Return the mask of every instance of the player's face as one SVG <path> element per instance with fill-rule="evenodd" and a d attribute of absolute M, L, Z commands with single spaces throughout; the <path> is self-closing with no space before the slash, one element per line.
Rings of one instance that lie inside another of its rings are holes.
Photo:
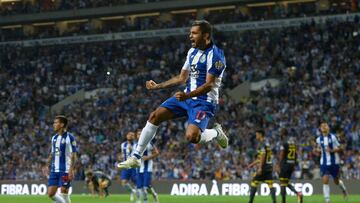
<path fill-rule="evenodd" d="M 128 141 L 133 141 L 135 136 L 134 132 L 129 132 L 126 136 L 126 137 Z"/>
<path fill-rule="evenodd" d="M 192 47 L 194 48 L 198 48 L 204 46 L 206 42 L 206 36 L 201 31 L 200 26 L 192 26 L 190 31 L 190 35 L 189 35 Z"/>
<path fill-rule="evenodd" d="M 56 132 L 60 130 L 63 126 L 63 125 L 60 121 L 59 119 L 55 119 L 53 123 L 54 132 L 55 130 Z"/>
<path fill-rule="evenodd" d="M 329 133 L 330 129 L 328 124 L 326 123 L 321 123 L 320 128 L 320 130 L 323 135 L 327 135 Z"/>
<path fill-rule="evenodd" d="M 260 141 L 262 136 L 261 133 L 256 132 L 256 140 Z"/>
<path fill-rule="evenodd" d="M 139 139 L 141 134 L 141 130 L 138 130 L 136 134 L 136 138 Z"/>

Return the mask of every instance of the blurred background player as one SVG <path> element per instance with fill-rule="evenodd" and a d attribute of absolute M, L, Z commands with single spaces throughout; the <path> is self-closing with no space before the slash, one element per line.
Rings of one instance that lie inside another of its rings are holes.
<path fill-rule="evenodd" d="M 120 181 L 122 186 L 129 192 L 130 192 L 130 201 L 134 201 L 134 200 L 136 193 L 135 185 L 136 183 L 136 169 L 132 168 L 128 169 L 126 169 L 121 171 Z M 118 157 L 118 161 L 126 161 L 132 154 L 136 144 L 135 139 L 135 133 L 131 131 L 127 133 L 126 137 L 126 141 L 121 144 L 121 152 Z"/>
<path fill-rule="evenodd" d="M 329 180 L 329 176 L 332 176 L 335 184 L 339 186 L 343 193 L 345 199 L 347 202 L 348 194 L 346 188 L 342 180 L 339 179 L 340 165 L 339 167 L 340 161 L 339 153 L 342 149 L 339 142 L 337 137 L 333 134 L 331 134 L 329 126 L 327 122 L 322 122 L 320 125 L 320 136 L 316 140 L 317 145 L 314 149 L 316 154 L 321 153 L 320 164 L 320 172 L 322 177 L 323 185 L 323 192 L 326 203 L 330 203 L 330 193 Z"/>
<path fill-rule="evenodd" d="M 87 171 L 85 175 L 86 175 L 86 182 L 87 186 L 92 194 L 95 195 L 97 192 L 100 197 L 106 197 L 109 195 L 109 191 L 108 190 L 111 185 L 111 180 L 110 176 L 109 176 L 104 173 L 100 171 L 94 171 L 96 172 L 91 171 Z"/>
<path fill-rule="evenodd" d="M 68 119 L 64 115 L 60 115 L 55 117 L 53 124 L 53 127 L 56 134 L 51 138 L 51 152 L 48 158 L 47 166 L 44 168 L 46 173 L 48 173 L 48 169 L 50 166 L 50 174 L 48 182 L 48 196 L 57 203 L 70 203 L 71 201 L 68 193 L 71 182 L 74 177 L 74 170 L 75 164 L 77 157 L 77 148 L 75 139 L 73 135 L 69 132 L 67 132 Z M 57 194 L 58 187 L 61 187 L 61 193 Z"/>
<path fill-rule="evenodd" d="M 150 90 L 162 89 L 186 83 L 186 90 L 178 92 L 172 97 L 163 102 L 155 111 L 150 114 L 146 125 L 143 129 L 137 147 L 133 156 L 118 165 L 120 169 L 132 168 L 140 166 L 140 160 L 147 146 L 154 137 L 161 122 L 175 118 L 187 116 L 189 125 L 186 130 L 186 139 L 192 143 L 207 142 L 216 139 L 220 146 L 225 149 L 228 145 L 228 140 L 219 123 L 212 129 L 206 129 L 209 119 L 213 117 L 218 104 L 219 96 L 219 89 L 226 65 L 226 61 L 223 51 L 213 44 L 212 39 L 212 28 L 210 23 L 204 20 L 193 22 L 189 35 L 192 47 L 188 52 L 186 60 L 179 75 L 164 82 L 158 84 L 152 80 L 146 82 L 146 88 Z"/>
<path fill-rule="evenodd" d="M 137 195 L 138 193 L 137 201 L 138 203 L 142 202 L 140 196 L 142 196 L 144 203 L 148 203 L 148 199 L 147 195 L 148 193 L 152 195 L 154 199 L 155 203 L 159 203 L 158 196 L 151 183 L 152 179 L 153 163 L 153 159 L 154 159 L 160 155 L 159 151 L 156 146 L 155 146 L 151 143 L 149 143 L 145 151 L 144 152 L 144 156 L 142 157 L 141 164 L 140 168 L 137 169 Z M 137 130 L 137 139 L 139 139 L 140 138 L 141 130 Z"/>
<path fill-rule="evenodd" d="M 295 169 L 297 158 L 297 148 L 295 142 L 295 138 L 293 137 L 288 137 L 288 131 L 286 128 L 282 128 L 280 132 L 281 142 L 279 158 L 279 163 L 280 163 L 279 167 L 280 171 L 279 180 L 280 178 L 281 191 L 282 203 L 286 203 L 286 187 L 287 187 L 293 192 L 297 195 L 298 201 L 298 203 L 302 203 L 303 196 L 300 192 L 296 191 L 294 187 L 290 184 L 289 185 L 289 180 L 291 177 Z"/>
<path fill-rule="evenodd" d="M 263 182 L 267 183 L 270 189 L 271 198 L 273 203 L 276 203 L 275 190 L 273 186 L 273 178 L 272 174 L 273 170 L 273 155 L 272 150 L 269 143 L 265 140 L 265 134 L 263 130 L 257 130 L 256 133 L 256 139 L 258 142 L 257 159 L 247 167 L 250 168 L 254 166 L 257 166 L 257 170 L 251 182 L 250 198 L 249 203 L 253 203 L 257 188 L 260 183 Z"/>

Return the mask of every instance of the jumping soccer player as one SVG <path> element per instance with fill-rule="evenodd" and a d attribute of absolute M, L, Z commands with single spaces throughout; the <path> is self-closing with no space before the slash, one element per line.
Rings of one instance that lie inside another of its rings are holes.
<path fill-rule="evenodd" d="M 186 60 L 179 75 L 159 84 L 152 80 L 146 82 L 146 88 L 150 90 L 154 90 L 166 88 L 186 83 L 186 90 L 178 92 L 172 97 L 163 102 L 155 111 L 150 114 L 147 123 L 143 129 L 133 156 L 125 161 L 118 164 L 119 169 L 123 169 L 139 167 L 141 162 L 141 158 L 146 148 L 155 135 L 161 122 L 176 118 L 187 116 L 189 125 L 188 125 L 185 133 L 186 139 L 192 143 L 205 143 L 215 139 L 222 148 L 228 147 L 228 139 L 221 127 L 219 123 L 212 129 L 206 129 L 210 118 L 214 116 L 219 96 L 219 89 L 224 71 L 226 67 L 226 62 L 223 51 L 213 44 L 211 40 L 212 29 L 209 22 L 202 20 L 193 22 L 189 35 L 192 47 L 188 52 Z"/>

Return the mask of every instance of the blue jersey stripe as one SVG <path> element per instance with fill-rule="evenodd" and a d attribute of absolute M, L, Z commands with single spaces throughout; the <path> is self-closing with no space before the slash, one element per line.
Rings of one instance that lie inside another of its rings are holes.
<path fill-rule="evenodd" d="M 144 172 L 147 172 L 148 170 L 149 160 L 145 160 L 147 161 L 144 161 Z M 148 154 L 148 150 L 146 149 L 144 153 L 144 156 L 147 156 Z"/>
<path fill-rule="evenodd" d="M 329 139 L 328 137 L 329 141 L 329 147 L 332 151 L 333 148 L 333 144 L 332 135 L 329 135 Z M 335 165 L 335 153 L 330 153 L 331 163 L 331 165 Z"/>
<path fill-rule="evenodd" d="M 324 141 L 324 137 L 322 136 L 320 136 L 320 140 L 322 151 L 323 160 L 323 164 L 326 165 L 327 161 L 326 151 Z"/>

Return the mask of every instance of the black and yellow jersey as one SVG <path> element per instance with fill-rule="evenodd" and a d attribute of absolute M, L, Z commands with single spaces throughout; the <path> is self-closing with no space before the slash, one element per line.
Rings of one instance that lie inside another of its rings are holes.
<path fill-rule="evenodd" d="M 257 158 L 261 163 L 261 157 L 264 156 L 265 156 L 265 158 L 264 163 L 260 164 L 263 166 L 262 170 L 268 170 L 272 171 L 273 167 L 273 155 L 272 150 L 269 143 L 265 142 L 263 143 L 259 143 L 258 149 L 257 152 Z"/>
<path fill-rule="evenodd" d="M 284 152 L 284 156 L 282 160 L 281 164 L 295 164 L 297 159 L 297 148 L 295 142 L 296 141 L 292 138 L 290 138 L 288 139 L 283 141 L 281 145 L 280 150 L 283 150 Z"/>

